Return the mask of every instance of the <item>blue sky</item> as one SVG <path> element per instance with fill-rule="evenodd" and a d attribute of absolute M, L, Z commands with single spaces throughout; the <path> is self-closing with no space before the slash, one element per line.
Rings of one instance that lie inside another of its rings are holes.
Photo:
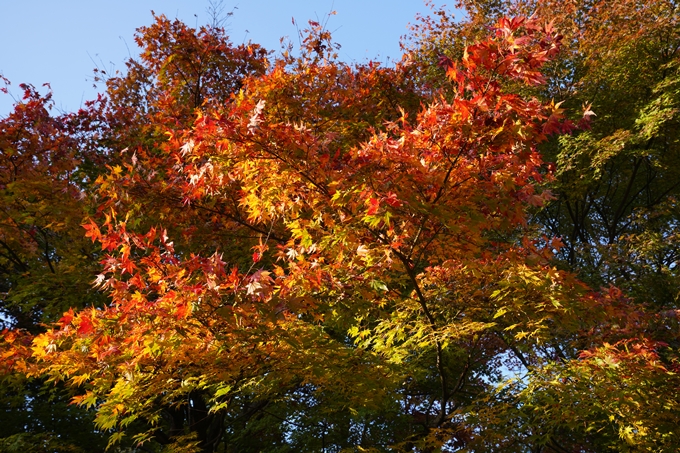
<path fill-rule="evenodd" d="M 136 55 L 138 51 L 133 39 L 135 28 L 152 22 L 151 10 L 172 18 L 176 17 L 193 26 L 209 22 L 209 0 L 120 0 L 116 1 L 86 0 L 0 0 L 0 73 L 11 81 L 10 91 L 16 96 L 20 94 L 19 83 L 30 83 L 38 87 L 47 82 L 51 84 L 56 108 L 66 111 L 78 109 L 83 101 L 94 98 L 97 91 L 93 86 L 92 71 L 95 66 L 108 71 L 124 68 L 124 61 L 130 55 Z M 280 48 L 279 39 L 285 35 L 297 41 L 297 33 L 291 17 L 301 26 L 310 20 L 323 19 L 332 9 L 338 13 L 329 20 L 328 27 L 341 45 L 340 58 L 346 61 L 378 60 L 384 62 L 400 58 L 399 38 L 408 32 L 408 24 L 415 22 L 415 14 L 430 12 L 423 0 L 224 0 L 223 6 L 234 13 L 228 20 L 226 27 L 233 42 L 254 41 L 274 51 Z M 0 117 L 10 112 L 13 101 L 11 96 L 0 94 Z"/>

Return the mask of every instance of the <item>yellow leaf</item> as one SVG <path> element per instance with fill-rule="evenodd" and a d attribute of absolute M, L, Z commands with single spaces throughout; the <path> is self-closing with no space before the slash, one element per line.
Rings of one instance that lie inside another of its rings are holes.
<path fill-rule="evenodd" d="M 496 313 L 493 318 L 494 319 L 495 319 L 504 315 L 508 311 L 506 307 L 501 307 Z"/>

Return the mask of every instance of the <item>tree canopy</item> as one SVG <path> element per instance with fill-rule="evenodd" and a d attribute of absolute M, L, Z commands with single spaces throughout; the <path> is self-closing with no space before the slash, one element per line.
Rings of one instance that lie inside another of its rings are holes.
<path fill-rule="evenodd" d="M 160 15 L 136 34 L 141 56 L 128 61 L 125 73 L 98 75 L 106 91 L 79 112 L 51 115 L 51 98 L 25 85 L 25 97 L 0 124 L 0 308 L 5 326 L 0 344 L 2 418 L 13 421 L 0 426 L 0 451 L 297 452 L 385 451 L 548 452 L 672 452 L 680 445 L 678 334 L 678 120 L 680 112 L 678 5 L 670 0 L 563 1 L 463 0 L 466 17 L 457 21 L 444 9 L 419 19 L 403 43 L 404 57 L 394 65 L 340 62 L 330 32 L 317 21 L 301 32 L 300 47 L 274 54 L 253 43 L 234 45 L 216 24 L 195 29 Z"/>

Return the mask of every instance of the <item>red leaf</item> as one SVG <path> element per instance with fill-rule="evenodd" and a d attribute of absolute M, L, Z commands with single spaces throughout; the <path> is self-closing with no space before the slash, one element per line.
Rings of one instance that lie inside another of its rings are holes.
<path fill-rule="evenodd" d="M 186 317 L 189 313 L 189 305 L 185 303 L 177 305 L 175 312 L 175 317 L 178 319 L 186 318 Z"/>
<path fill-rule="evenodd" d="M 369 208 L 367 212 L 368 215 L 375 215 L 379 207 L 379 200 L 376 198 L 371 198 L 368 200 L 369 206 Z"/>
<path fill-rule="evenodd" d="M 57 323 L 63 327 L 64 327 L 70 324 L 74 317 L 74 312 L 72 308 L 70 308 L 69 311 L 65 312 L 62 318 L 59 319 Z"/>
<path fill-rule="evenodd" d="M 90 318 L 85 316 L 81 316 L 80 318 L 80 322 L 77 330 L 79 334 L 86 335 L 94 331 L 93 325 Z"/>

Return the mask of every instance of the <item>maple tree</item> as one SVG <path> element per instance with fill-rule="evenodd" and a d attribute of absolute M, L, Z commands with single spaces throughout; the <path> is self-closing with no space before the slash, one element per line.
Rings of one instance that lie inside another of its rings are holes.
<path fill-rule="evenodd" d="M 79 150 L 70 130 L 69 118 L 54 118 L 49 115 L 50 96 L 42 97 L 31 87 L 24 85 L 24 101 L 6 118 L 0 121 L 0 146 L 2 153 L 0 187 L 2 191 L 2 231 L 0 259 L 0 269 L 4 295 L 1 307 L 4 319 L 13 319 L 15 327 L 35 332 L 36 322 L 53 322 L 75 303 L 69 294 L 72 290 L 84 297 L 96 298 L 88 277 L 80 275 L 82 268 L 78 261 L 83 260 L 92 265 L 91 275 L 96 275 L 93 257 L 96 249 L 83 240 L 80 225 L 86 212 L 82 199 L 83 180 L 87 179 L 83 161 L 87 156 Z"/>
<path fill-rule="evenodd" d="M 4 326 L 36 334 L 44 331 L 44 324 L 57 321 L 69 307 L 80 308 L 92 304 L 102 306 L 106 297 L 92 288 L 91 281 L 97 273 L 99 249 L 83 237 L 81 223 L 88 213 L 87 186 L 93 180 L 91 170 L 97 158 L 80 145 L 78 138 L 87 127 L 84 118 L 76 114 L 51 115 L 51 94 L 42 96 L 31 86 L 23 85 L 24 98 L 8 116 L 0 120 L 0 249 L 0 317 Z M 11 452 L 15 447 L 34 452 L 33 445 L 43 445 L 66 450 L 75 440 L 87 449 L 105 445 L 105 439 L 93 433 L 73 432 L 72 426 L 91 424 L 92 415 L 69 404 L 73 393 L 62 387 L 44 386 L 43 380 L 15 374 L 3 377 L 0 386 L 2 425 L 0 429 L 0 449 Z"/>
<path fill-rule="evenodd" d="M 544 16 L 505 18 L 522 4 L 469 1 L 497 18 L 489 32 L 478 13 L 456 25 L 441 11 L 439 24 L 427 19 L 414 35 L 418 47 L 392 68 L 372 62 L 351 65 L 338 61 L 330 33 L 316 21 L 303 31 L 298 55 L 291 46 L 277 58 L 253 44 L 234 47 L 219 27 L 192 28 L 161 16 L 137 34 L 143 55 L 128 63 L 128 73 L 107 78 L 107 95 L 80 112 L 61 119 L 46 115 L 43 100 L 29 90 L 18 111 L 31 106 L 51 128 L 47 134 L 22 126 L 17 131 L 57 143 L 33 145 L 31 152 L 77 152 L 108 165 L 106 172 L 93 170 L 68 185 L 70 174 L 87 171 L 86 158 L 28 159 L 26 169 L 46 184 L 65 185 L 91 199 L 91 209 L 70 199 L 73 222 L 84 227 L 77 240 L 94 258 L 76 268 L 82 280 L 95 277 L 82 269 L 98 266 L 96 301 L 40 312 L 51 325 L 44 333 L 29 323 L 3 333 L 2 366 L 8 377 L 27 376 L 71 388 L 74 403 L 94 414 L 97 431 L 108 433 L 110 449 L 133 445 L 148 451 L 528 451 L 671 450 L 677 443 L 677 416 L 671 411 L 677 388 L 677 318 L 673 310 L 648 309 L 594 274 L 585 280 L 606 285 L 595 292 L 559 263 L 577 247 L 568 235 L 561 241 L 539 219 L 565 200 L 569 162 L 545 165 L 543 156 L 599 131 L 588 108 L 582 118 L 567 118 L 563 106 L 546 97 L 580 41 L 564 21 L 546 22 Z M 649 108 L 643 131 L 656 133 L 672 124 L 672 82 L 665 81 L 657 110 Z M 49 253 L 34 247 L 32 258 L 43 267 L 68 262 L 69 248 Z M 77 230 L 50 223 L 38 226 L 58 237 Z M 441 45 L 450 34 L 469 39 L 441 54 Z M 30 241 L 30 220 L 23 216 L 15 237 Z M 36 203 L 34 194 L 16 198 Z M 3 158 L 14 156 L 3 143 Z"/>
<path fill-rule="evenodd" d="M 438 11 L 434 18 L 426 18 L 417 28 L 412 44 L 417 60 L 424 62 L 421 77 L 436 85 L 439 72 L 434 64 L 443 55 L 459 55 L 466 40 L 477 39 L 495 19 L 506 14 L 536 14 L 555 25 L 563 36 L 564 50 L 544 68 L 547 83 L 535 90 L 507 83 L 506 89 L 548 101 L 552 99 L 563 101 L 562 107 L 573 112 L 585 107 L 593 120 L 586 129 L 549 140 L 540 147 L 545 159 L 556 163 L 555 179 L 548 186 L 557 197 L 533 214 L 531 221 L 547 234 L 561 237 L 565 246 L 555 254 L 563 268 L 578 272 L 579 277 L 594 287 L 616 284 L 630 296 L 622 310 L 640 315 L 637 328 L 608 343 L 593 343 L 591 352 L 580 354 L 578 349 L 566 348 L 568 361 L 562 366 L 556 365 L 543 377 L 536 373 L 537 382 L 523 393 L 524 403 L 534 411 L 514 412 L 515 419 L 496 418 L 500 426 L 527 424 L 529 414 L 552 414 L 542 420 L 561 440 L 555 447 L 599 450 L 618 443 L 620 449 L 672 451 L 678 435 L 669 420 L 667 400 L 674 398 L 674 375 L 661 372 L 646 374 L 662 362 L 672 370 L 677 359 L 677 212 L 677 106 L 678 16 L 677 2 L 669 1 L 491 1 L 460 1 L 469 19 L 456 22 L 444 11 Z M 593 408 L 572 409 L 576 401 L 585 401 L 584 388 L 574 383 L 574 375 L 593 376 L 593 370 L 599 370 L 602 386 L 590 387 L 590 395 L 606 387 L 609 395 L 591 399 Z M 653 388 L 667 395 L 658 407 L 648 406 Z M 645 416 L 636 419 L 628 405 L 645 408 Z M 569 377 L 574 386 L 558 385 L 557 376 Z M 568 408 L 558 415 L 551 407 Z M 507 436 L 507 431 L 499 429 L 500 437 Z"/>
<path fill-rule="evenodd" d="M 678 14 L 676 2 L 651 0 L 642 2 L 622 0 L 611 2 L 589 1 L 468 1 L 459 2 L 471 19 L 457 23 L 444 11 L 438 11 L 437 20 L 429 18 L 417 29 L 412 46 L 419 60 L 425 60 L 426 77 L 435 83 L 434 63 L 443 55 L 458 55 L 466 39 L 475 39 L 499 17 L 505 14 L 535 14 L 553 23 L 563 36 L 564 50 L 545 68 L 546 84 L 529 92 L 546 101 L 563 101 L 562 107 L 575 113 L 585 105 L 596 119 L 588 130 L 554 139 L 541 149 L 547 160 L 556 162 L 556 182 L 550 186 L 556 197 L 535 219 L 548 233 L 562 238 L 565 245 L 559 258 L 593 287 L 614 284 L 660 308 L 674 308 L 669 303 L 677 298 L 677 281 L 673 263 L 678 259 L 673 230 L 677 192 L 677 148 L 673 137 L 676 133 Z M 524 88 L 507 85 L 507 89 L 528 93 Z"/>

